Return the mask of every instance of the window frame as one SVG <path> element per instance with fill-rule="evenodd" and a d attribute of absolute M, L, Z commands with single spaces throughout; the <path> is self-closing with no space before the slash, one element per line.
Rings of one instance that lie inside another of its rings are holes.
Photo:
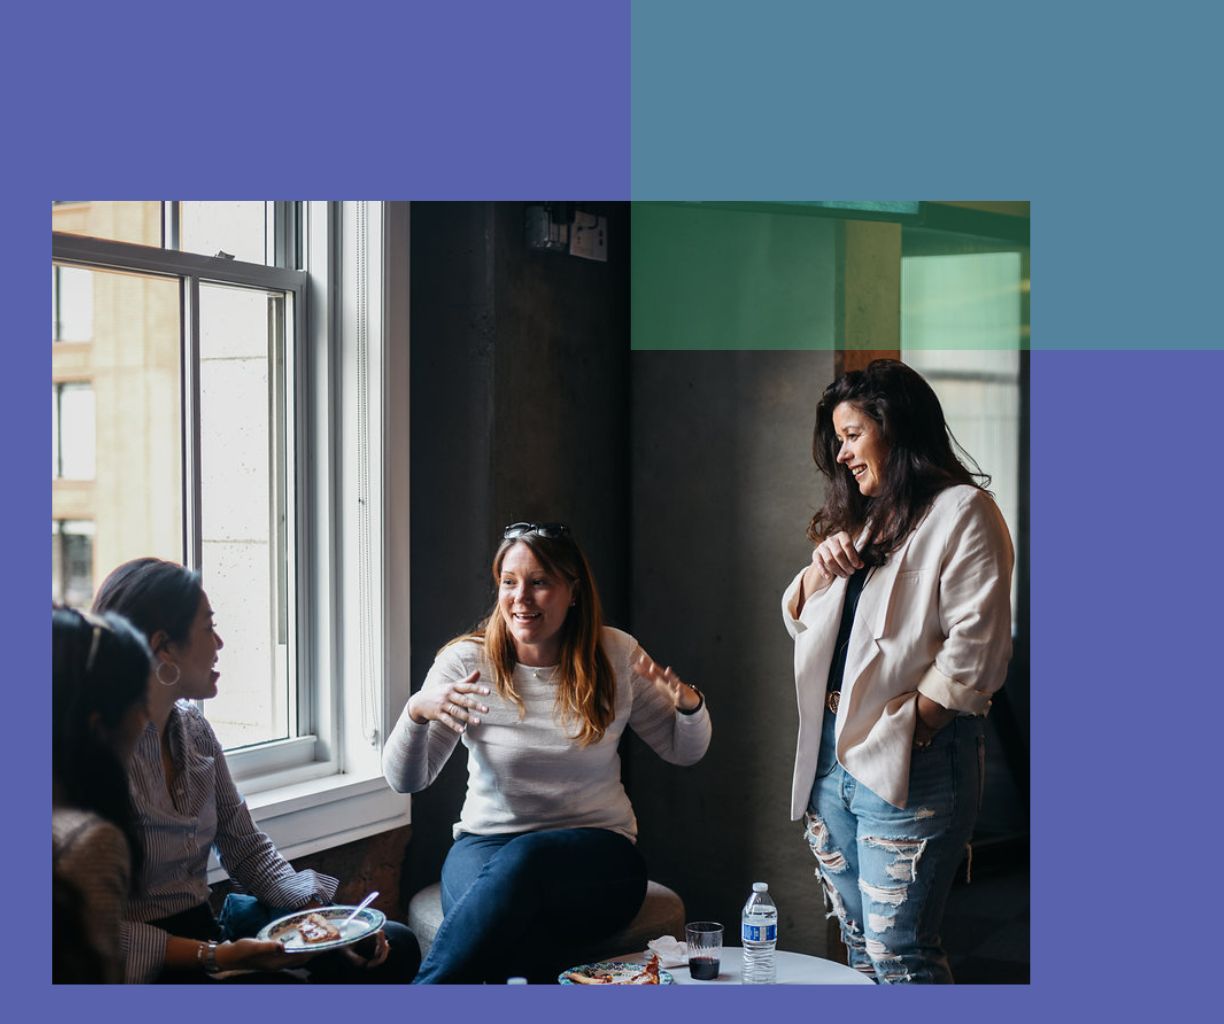
<path fill-rule="evenodd" d="M 407 429 L 407 316 L 408 203 L 277 203 L 267 249 L 277 261 L 303 267 L 265 266 L 85 236 L 53 233 L 52 258 L 55 263 L 180 278 L 182 303 L 184 447 L 185 521 L 192 522 L 199 507 L 199 285 L 215 284 L 283 291 L 293 296 L 292 368 L 287 444 L 292 446 L 295 557 L 289 560 L 286 591 L 297 596 L 289 615 L 293 657 L 297 664 L 298 737 L 227 751 L 227 763 L 254 816 L 286 856 L 297 856 L 368 836 L 410 822 L 410 799 L 392 792 L 380 774 L 381 744 L 409 692 L 407 629 L 384 629 L 384 623 L 408 621 Z M 185 526 L 184 546 L 189 564 L 201 564 L 201 538 Z M 174 242 L 177 203 L 164 203 L 164 241 Z M 225 877 L 213 859 L 210 882 Z M 385 401 L 393 380 L 398 402 Z M 403 286 L 384 287 L 388 275 Z"/>
<path fill-rule="evenodd" d="M 296 358 L 304 346 L 308 274 L 304 271 L 258 265 L 85 236 L 53 234 L 52 253 L 55 266 L 76 266 L 95 271 L 117 271 L 177 280 L 180 292 L 180 383 L 182 399 L 183 513 L 183 563 L 197 570 L 204 564 L 200 514 L 201 501 L 200 295 L 202 286 L 218 285 L 281 293 L 291 298 L 294 314 L 288 327 L 293 336 L 277 342 L 283 345 L 281 370 L 289 384 L 285 389 L 292 407 L 276 430 L 293 450 L 290 464 L 293 481 L 302 479 L 301 446 L 292 442 L 306 430 L 299 393 L 306 386 Z M 317 755 L 310 681 L 301 674 L 297 660 L 298 615 L 289 614 L 290 702 L 297 712 L 291 726 L 294 736 L 267 744 L 237 749 L 227 757 L 239 777 L 250 778 L 286 768 L 286 753 L 293 750 L 298 764 L 313 767 L 312 775 L 323 769 Z M 273 539 L 285 555 L 281 560 L 289 575 L 288 589 L 294 585 L 298 501 L 294 500 L 286 517 L 289 537 Z"/>

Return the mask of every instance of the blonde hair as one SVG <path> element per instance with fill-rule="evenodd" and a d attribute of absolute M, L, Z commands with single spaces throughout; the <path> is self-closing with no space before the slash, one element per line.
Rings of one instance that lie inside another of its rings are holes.
<path fill-rule="evenodd" d="M 505 556 L 516 543 L 526 544 L 549 575 L 574 583 L 574 606 L 569 609 L 561 630 L 555 710 L 561 722 L 577 726 L 575 738 L 582 747 L 600 742 L 615 716 L 615 676 L 601 643 L 603 615 L 594 580 L 585 555 L 568 534 L 558 537 L 546 537 L 532 531 L 502 541 L 494 558 L 492 568 L 494 580 L 499 581 Z M 520 719 L 526 715 L 525 704 L 514 686 L 513 671 L 517 663 L 516 650 L 496 601 L 486 618 L 471 631 L 449 641 L 442 650 L 469 639 L 482 644 L 494 671 L 494 685 L 499 695 L 518 706 Z"/>

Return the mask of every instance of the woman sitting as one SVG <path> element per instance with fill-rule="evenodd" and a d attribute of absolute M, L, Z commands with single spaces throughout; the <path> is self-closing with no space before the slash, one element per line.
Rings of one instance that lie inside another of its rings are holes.
<path fill-rule="evenodd" d="M 315 956 L 285 952 L 280 943 L 248 937 L 259 926 L 243 928 L 238 915 L 223 929 L 210 911 L 206 861 L 213 846 L 230 877 L 264 904 L 263 913 L 245 916 L 261 922 L 294 910 L 330 903 L 339 882 L 312 870 L 296 871 L 257 827 L 229 774 L 222 747 L 204 715 L 191 702 L 216 696 L 219 673 L 215 668 L 223 643 L 215 628 L 212 609 L 197 573 L 170 562 L 145 557 L 121 565 L 101 584 L 94 609 L 121 611 L 146 635 L 156 663 L 155 682 L 150 688 L 150 723 L 137 745 L 130 772 L 130 786 L 139 816 L 146 855 L 129 907 L 125 934 L 128 981 L 190 981 L 237 969 L 266 973 L 240 976 L 243 980 L 294 980 L 292 976 L 266 974 L 290 967 L 305 967 L 313 980 L 410 981 L 420 956 L 414 938 L 405 926 L 392 923 L 361 945 Z"/>
<path fill-rule="evenodd" d="M 132 874 L 141 868 L 141 848 L 127 784 L 127 762 L 147 721 L 147 697 L 151 668 L 150 652 L 142 636 L 117 614 L 97 617 L 66 609 L 55 609 L 52 614 L 53 696 L 52 720 L 53 940 L 53 981 L 94 983 L 123 981 L 120 932 Z"/>
<path fill-rule="evenodd" d="M 443 922 L 416 979 L 417 983 L 503 981 L 514 974 L 549 982 L 567 965 L 567 949 L 609 935 L 632 920 L 644 900 L 647 872 L 636 846 L 636 819 L 621 782 L 617 746 L 627 725 L 667 761 L 685 766 L 697 762 L 707 750 L 712 727 L 702 694 L 655 664 L 629 635 L 603 625 L 599 598 L 587 560 L 565 525 L 520 523 L 507 527 L 492 564 L 498 593 L 494 607 L 475 632 L 457 637 L 441 650 L 420 691 L 411 697 L 383 752 L 384 775 L 397 791 L 416 792 L 430 785 L 461 740 L 470 753 L 467 796 L 442 873 Z"/>

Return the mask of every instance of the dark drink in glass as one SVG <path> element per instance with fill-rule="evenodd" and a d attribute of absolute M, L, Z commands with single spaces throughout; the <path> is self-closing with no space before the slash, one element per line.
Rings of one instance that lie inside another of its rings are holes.
<path fill-rule="evenodd" d="M 718 977 L 720 970 L 720 959 L 715 957 L 701 956 L 690 956 L 689 961 L 690 975 L 693 980 L 713 980 Z"/>

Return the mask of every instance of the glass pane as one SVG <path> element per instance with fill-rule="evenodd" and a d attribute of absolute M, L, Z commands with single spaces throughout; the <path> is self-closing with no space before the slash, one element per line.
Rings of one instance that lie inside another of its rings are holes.
<path fill-rule="evenodd" d="M 87 341 L 92 337 L 94 316 L 92 278 L 89 271 L 80 268 L 64 266 L 53 266 L 53 292 L 52 341 Z"/>
<path fill-rule="evenodd" d="M 64 603 L 63 559 L 62 552 L 62 538 L 60 528 L 60 524 L 52 519 L 52 603 Z"/>
<path fill-rule="evenodd" d="M 92 601 L 92 589 L 115 565 L 134 557 L 150 555 L 182 561 L 182 510 L 179 282 L 130 274 L 83 270 L 95 310 L 89 341 L 52 347 L 53 435 L 58 442 L 63 479 L 54 479 L 58 463 L 53 463 L 52 519 L 77 523 L 53 552 L 53 571 L 62 596 L 79 595 L 81 605 Z M 88 543 L 80 539 L 91 525 L 94 531 Z"/>
<path fill-rule="evenodd" d="M 180 251 L 210 256 L 223 252 L 240 261 L 261 264 L 270 262 L 266 257 L 267 209 L 271 204 L 263 202 L 180 202 Z"/>
<path fill-rule="evenodd" d="M 63 603 L 79 607 L 87 607 L 92 601 L 95 586 L 94 582 L 93 551 L 94 527 L 93 522 L 66 521 L 61 523 L 63 588 Z"/>
<path fill-rule="evenodd" d="M 992 491 L 1016 544 L 1021 495 L 1020 466 L 1020 350 L 1027 342 L 1023 252 L 1019 251 L 964 251 L 905 256 L 902 261 L 902 358 L 927 378 L 939 397 L 954 436 L 980 470 L 990 475 Z M 1018 611 L 1018 576 L 1013 578 L 1013 619 Z M 950 248 L 959 245 L 957 239 L 949 239 Z"/>
<path fill-rule="evenodd" d="M 92 480 L 95 475 L 95 450 L 96 436 L 94 391 L 90 384 L 60 384 L 59 405 L 59 424 L 56 433 L 59 445 L 60 463 L 59 477 L 74 480 Z"/>
<path fill-rule="evenodd" d="M 292 719 L 287 633 L 284 626 L 279 584 L 285 569 L 281 535 L 283 466 L 277 452 L 282 441 L 283 371 L 280 359 L 285 300 L 283 295 L 216 285 L 200 286 L 201 522 L 205 583 L 225 646 L 219 667 L 223 674 L 218 697 L 208 703 L 207 714 L 225 748 L 289 737 Z"/>
<path fill-rule="evenodd" d="M 117 241 L 161 247 L 163 234 L 162 202 L 117 202 L 73 201 L 54 203 L 52 207 L 52 231 L 102 238 Z"/>
<path fill-rule="evenodd" d="M 1021 255 L 1017 251 L 908 257 L 903 259 L 902 288 L 902 343 L 910 348 L 977 349 L 1019 349 L 1025 337 L 1022 327 Z"/>

